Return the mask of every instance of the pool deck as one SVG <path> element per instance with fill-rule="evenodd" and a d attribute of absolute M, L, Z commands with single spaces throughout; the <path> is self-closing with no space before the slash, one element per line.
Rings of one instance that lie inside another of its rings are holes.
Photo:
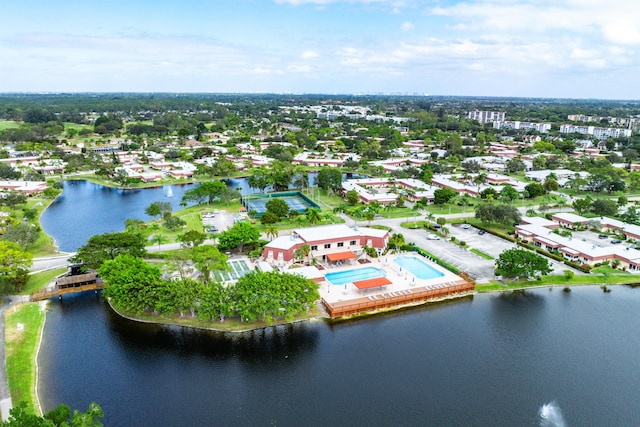
<path fill-rule="evenodd" d="M 475 284 L 414 253 L 400 253 L 373 259 L 370 263 L 362 264 L 356 263 L 328 268 L 325 272 L 330 273 L 367 267 L 374 267 L 382 269 L 392 284 L 385 286 L 361 290 L 351 283 L 346 285 L 335 285 L 325 280 L 320 283 L 319 291 L 323 302 L 331 318 L 341 317 L 366 312 L 371 312 L 399 306 L 420 304 L 426 301 L 450 297 L 454 295 L 466 295 L 474 291 Z M 395 258 L 404 256 L 418 258 L 443 274 L 443 276 L 430 279 L 421 279 L 411 273 L 394 262 Z"/>

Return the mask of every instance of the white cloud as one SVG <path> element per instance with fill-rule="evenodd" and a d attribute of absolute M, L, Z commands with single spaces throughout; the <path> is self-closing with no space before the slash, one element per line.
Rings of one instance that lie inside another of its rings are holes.
<path fill-rule="evenodd" d="M 401 26 L 402 31 L 406 31 L 405 32 L 413 30 L 415 27 L 413 23 L 406 21 L 408 22 L 404 22 Z"/>
<path fill-rule="evenodd" d="M 311 71 L 311 67 L 308 65 L 289 65 L 287 68 L 288 71 L 294 73 L 307 73 Z"/>
<path fill-rule="evenodd" d="M 304 51 L 301 56 L 304 59 L 312 59 L 317 58 L 321 55 L 316 51 L 312 50 L 306 50 L 308 51 Z"/>

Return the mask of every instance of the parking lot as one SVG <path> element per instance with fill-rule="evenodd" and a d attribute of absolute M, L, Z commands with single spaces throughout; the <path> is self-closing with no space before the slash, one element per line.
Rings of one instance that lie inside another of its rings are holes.
<path fill-rule="evenodd" d="M 230 213 L 225 210 L 217 210 L 217 209 L 207 215 L 203 212 L 203 225 L 205 228 L 210 227 L 214 227 L 213 232 L 219 232 L 225 230 L 230 227 L 234 224 L 234 218 L 238 215 L 236 214 Z"/>
<path fill-rule="evenodd" d="M 592 231 L 571 231 L 573 239 L 577 239 L 591 244 L 597 247 L 605 247 L 613 245 L 612 240 L 621 240 L 617 238 L 609 235 L 606 239 L 598 238 L 600 234 Z M 628 244 L 623 240 L 620 244 L 624 246 L 633 248 L 635 245 Z"/>
<path fill-rule="evenodd" d="M 467 273 L 478 282 L 485 282 L 495 278 L 494 273 L 494 261 L 485 259 L 455 244 L 443 239 L 437 240 L 431 240 L 428 238 L 431 233 L 421 229 L 402 229 L 398 227 L 397 231 L 395 225 L 386 223 L 394 229 L 394 232 L 400 232 L 404 235 L 407 242 L 414 242 L 418 246 L 423 248 L 437 257 Z"/>

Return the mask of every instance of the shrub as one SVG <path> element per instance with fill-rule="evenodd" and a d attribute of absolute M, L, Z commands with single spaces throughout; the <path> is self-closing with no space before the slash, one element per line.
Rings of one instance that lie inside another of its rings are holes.
<path fill-rule="evenodd" d="M 463 247 L 466 246 L 466 241 L 459 241 L 459 245 Z"/>
<path fill-rule="evenodd" d="M 564 275 L 564 278 L 567 280 L 571 280 L 574 276 L 574 272 L 570 270 L 565 270 L 563 271 Z"/>

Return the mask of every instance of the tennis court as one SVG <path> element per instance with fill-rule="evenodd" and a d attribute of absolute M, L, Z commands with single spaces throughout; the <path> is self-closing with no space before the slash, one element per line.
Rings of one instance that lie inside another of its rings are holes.
<path fill-rule="evenodd" d="M 286 192 L 284 193 L 272 193 L 265 195 L 253 195 L 244 197 L 242 203 L 249 212 L 255 212 L 255 217 L 259 217 L 267 210 L 266 205 L 268 201 L 276 198 L 284 200 L 289 207 L 289 209 L 301 213 L 305 211 L 309 208 L 314 208 L 319 209 L 319 206 L 306 196 L 299 192 Z"/>

